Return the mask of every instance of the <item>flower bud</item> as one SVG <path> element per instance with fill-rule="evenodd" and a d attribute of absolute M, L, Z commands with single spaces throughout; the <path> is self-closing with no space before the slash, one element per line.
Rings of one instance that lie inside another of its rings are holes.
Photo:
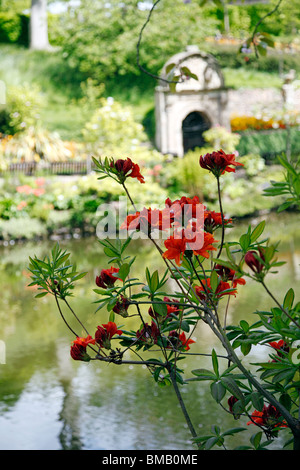
<path fill-rule="evenodd" d="M 260 254 L 253 250 L 251 250 L 246 253 L 245 258 L 245 262 L 250 268 L 250 269 L 256 273 L 261 273 L 264 267 L 264 264 L 259 261 L 259 258 L 261 258 L 263 262 L 263 255 L 261 251 Z"/>

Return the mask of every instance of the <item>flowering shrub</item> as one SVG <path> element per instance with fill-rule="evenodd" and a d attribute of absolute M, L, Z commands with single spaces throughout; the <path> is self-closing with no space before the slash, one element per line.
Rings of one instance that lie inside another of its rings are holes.
<path fill-rule="evenodd" d="M 87 273 L 79 273 L 69 260 L 70 254 L 55 246 L 50 255 L 42 260 L 36 257 L 30 258 L 31 286 L 38 286 L 38 298 L 49 294 L 53 295 L 60 314 L 75 338 L 71 345 L 70 354 L 73 359 L 90 363 L 97 360 L 113 364 L 134 364 L 146 366 L 154 381 L 161 386 L 173 386 L 194 444 L 198 449 L 210 449 L 215 445 L 225 447 L 226 437 L 243 431 L 253 425 L 258 430 L 244 449 L 263 449 L 284 431 L 289 433 L 295 450 L 300 448 L 299 391 L 300 384 L 299 377 L 300 303 L 295 303 L 295 292 L 291 287 L 282 301 L 277 299 L 267 286 L 266 277 L 283 264 L 276 259 L 277 246 L 273 246 L 267 238 L 261 239 L 265 226 L 265 221 L 251 227 L 234 242 L 226 242 L 225 232 L 232 224 L 232 219 L 224 216 L 220 181 L 226 172 L 234 173 L 241 163 L 236 161 L 234 156 L 221 150 L 200 156 L 199 163 L 203 170 L 212 172 L 217 184 L 219 199 L 219 212 L 211 211 L 196 197 L 182 197 L 176 200 L 166 199 L 164 207 L 138 210 L 129 189 L 132 178 L 136 178 L 143 188 L 144 180 L 138 166 L 129 159 L 94 159 L 100 179 L 112 178 L 122 187 L 133 209 L 125 218 L 119 238 L 115 240 L 104 238 L 99 240 L 111 266 L 102 268 L 96 277 L 94 291 L 98 296 L 96 313 L 106 310 L 109 316 L 105 324 L 97 319 L 92 336 L 68 302 L 76 282 Z M 234 427 L 223 432 L 218 426 L 213 426 L 211 435 L 199 436 L 181 393 L 181 387 L 187 387 L 191 381 L 209 382 L 212 396 L 224 411 L 232 414 L 234 420 L 246 417 L 248 427 Z M 238 325 L 227 325 L 228 301 L 238 301 L 239 289 L 247 289 L 247 278 L 258 282 L 270 297 L 273 305 L 270 311 L 257 311 L 258 320 L 252 326 L 242 318 Z M 193 335 L 198 322 L 204 322 L 217 337 L 226 355 L 218 355 L 215 350 L 211 351 L 212 370 L 193 368 L 191 377 L 185 377 L 180 361 L 185 358 L 197 340 Z M 135 257 L 126 256 L 126 249 L 136 236 L 147 238 L 156 248 L 158 257 L 166 267 L 162 276 L 157 269 L 152 273 L 145 265 L 145 279 L 139 279 L 134 276 Z M 270 354 L 249 368 L 244 362 L 244 358 L 256 345 L 269 345 Z M 62 303 L 74 315 L 84 336 L 73 329 L 62 309 Z M 126 319 L 133 316 L 139 317 L 140 326 L 133 330 L 126 329 Z M 126 354 L 130 351 L 136 354 L 137 360 L 129 359 Z M 142 356 L 151 349 L 151 358 Z M 124 322 L 124 327 L 118 326 L 120 319 Z M 264 433 L 266 440 L 261 440 Z"/>
<path fill-rule="evenodd" d="M 286 112 L 285 114 L 277 113 L 276 116 L 264 115 L 259 116 L 247 115 L 233 115 L 231 118 L 231 126 L 232 132 L 244 131 L 249 130 L 254 130 L 258 131 L 263 130 L 286 129 L 287 125 L 294 126 L 299 125 L 300 119 L 298 112 Z"/>
<path fill-rule="evenodd" d="M 43 163 L 48 162 L 70 161 L 80 159 L 85 160 L 87 152 L 81 144 L 74 142 L 62 141 L 57 133 L 51 133 L 45 130 L 39 129 L 32 126 L 20 133 L 3 137 L 0 141 L 0 157 L 3 162 L 4 168 L 9 166 L 10 163 L 37 162 L 41 162 L 41 168 L 43 167 Z"/>

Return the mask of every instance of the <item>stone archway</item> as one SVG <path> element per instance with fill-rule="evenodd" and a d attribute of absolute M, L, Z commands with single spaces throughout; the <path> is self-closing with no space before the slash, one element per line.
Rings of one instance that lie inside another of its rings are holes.
<path fill-rule="evenodd" d="M 185 154 L 188 150 L 193 150 L 197 147 L 202 147 L 205 143 L 203 133 L 211 127 L 211 123 L 205 114 L 197 111 L 193 111 L 186 116 L 182 123 L 183 150 Z"/>
<path fill-rule="evenodd" d="M 230 121 L 228 111 L 228 91 L 224 83 L 224 78 L 219 65 L 214 57 L 201 51 L 195 46 L 188 46 L 186 51 L 176 54 L 165 64 L 161 74 L 162 80 L 155 90 L 155 107 L 156 129 L 155 141 L 157 149 L 165 154 L 183 157 L 186 151 L 197 146 L 201 146 L 203 142 L 201 138 L 204 131 L 211 127 L 222 126 L 230 130 Z M 187 77 L 176 86 L 176 90 L 171 89 L 166 79 L 168 76 L 166 72 L 168 64 L 173 64 L 177 67 L 185 66 L 196 75 L 197 79 Z"/>

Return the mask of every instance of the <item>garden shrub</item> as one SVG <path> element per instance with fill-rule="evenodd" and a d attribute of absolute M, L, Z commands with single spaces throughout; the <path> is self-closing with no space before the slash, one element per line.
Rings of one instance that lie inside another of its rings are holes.
<path fill-rule="evenodd" d="M 241 138 L 237 147 L 237 149 L 240 155 L 246 155 L 250 153 L 258 154 L 267 160 L 274 160 L 276 156 L 286 152 L 287 148 L 287 141 L 288 131 L 283 129 L 284 130 L 278 130 L 262 132 L 263 131 L 244 133 L 240 133 Z M 290 128 L 290 136 L 291 154 L 300 154 L 300 134 L 298 128 Z"/>
<path fill-rule="evenodd" d="M 24 131 L 13 136 L 7 136 L 0 141 L 0 157 L 6 164 L 10 163 L 27 162 L 40 162 L 42 169 L 42 164 L 48 162 L 63 162 L 82 158 L 83 160 L 86 156 L 83 146 L 75 142 L 62 141 L 57 132 L 48 132 L 47 130 L 33 127 L 30 127 Z"/>
<path fill-rule="evenodd" d="M 44 102 L 39 88 L 33 84 L 25 84 L 22 86 L 7 86 L 6 93 L 6 104 L 0 108 L 0 133 L 11 135 L 27 130 L 29 127 L 37 124 L 39 119 L 39 111 Z"/>
<path fill-rule="evenodd" d="M 14 13 L 10 11 L 11 12 L 0 12 L 0 43 L 13 43 L 17 42 L 22 31 L 20 15 Z"/>

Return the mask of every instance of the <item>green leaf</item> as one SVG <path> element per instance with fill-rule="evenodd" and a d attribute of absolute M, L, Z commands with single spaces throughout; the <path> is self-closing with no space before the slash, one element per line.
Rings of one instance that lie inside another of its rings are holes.
<path fill-rule="evenodd" d="M 265 228 L 265 221 L 262 221 L 255 227 L 251 234 L 250 240 L 252 244 L 253 243 L 260 237 L 263 232 Z"/>
<path fill-rule="evenodd" d="M 298 176 L 297 172 L 293 166 L 288 162 L 286 158 L 282 157 L 278 157 L 278 159 L 281 165 L 287 169 L 289 173 L 290 173 L 297 177 Z"/>
<path fill-rule="evenodd" d="M 104 252 L 107 256 L 112 257 L 114 257 L 118 255 L 118 252 L 115 250 L 111 248 L 107 247 L 104 248 Z"/>
<path fill-rule="evenodd" d="M 253 405 L 256 410 L 261 411 L 262 411 L 264 404 L 264 400 L 260 393 L 258 392 L 253 392 L 251 395 L 251 400 Z"/>
<path fill-rule="evenodd" d="M 233 435 L 240 432 L 247 430 L 247 429 L 242 427 L 238 427 L 236 428 L 232 428 L 228 430 L 223 433 L 222 432 L 222 436 Z"/>
<path fill-rule="evenodd" d="M 244 252 L 248 252 L 247 251 L 250 245 L 251 241 L 251 236 L 248 232 L 247 234 L 244 234 L 240 237 L 239 242 L 241 247 Z"/>
<path fill-rule="evenodd" d="M 216 381 L 218 382 L 213 382 L 211 385 L 211 392 L 212 396 L 218 404 L 219 403 L 220 403 L 224 397 L 226 393 L 226 389 L 224 385 L 223 385 L 221 381 Z"/>
<path fill-rule="evenodd" d="M 215 292 L 218 286 L 219 281 L 217 273 L 214 269 L 211 273 L 210 279 L 211 287 L 212 291 Z"/>
<path fill-rule="evenodd" d="M 150 284 L 149 286 L 152 292 L 154 292 L 158 289 L 159 283 L 159 279 L 158 272 L 157 270 L 152 274 Z"/>
<path fill-rule="evenodd" d="M 172 71 L 172 70 L 176 68 L 176 64 L 175 63 L 171 63 L 167 65 L 165 70 L 167 75 L 168 74 Z"/>
<path fill-rule="evenodd" d="M 249 325 L 247 321 L 243 320 L 241 320 L 240 323 L 240 325 L 244 332 L 247 333 L 249 330 Z"/>
<path fill-rule="evenodd" d="M 241 349 L 241 351 L 245 357 L 247 355 L 250 353 L 251 349 L 252 346 L 250 342 L 242 342 L 240 347 Z"/>
<path fill-rule="evenodd" d="M 115 313 L 112 311 L 111 310 L 109 317 L 109 321 L 114 322 L 115 320 Z"/>
<path fill-rule="evenodd" d="M 223 376 L 221 379 L 222 384 L 226 387 L 227 390 L 239 400 L 244 401 L 244 397 L 242 392 L 236 383 L 231 377 L 227 376 Z"/>
<path fill-rule="evenodd" d="M 167 315 L 167 304 L 163 304 L 153 303 L 153 307 L 155 311 L 158 315 L 165 316 Z"/>
<path fill-rule="evenodd" d="M 218 360 L 217 355 L 214 349 L 212 351 L 212 362 L 214 371 L 217 377 L 219 377 L 219 371 Z"/>
<path fill-rule="evenodd" d="M 211 371 L 206 369 L 196 369 L 191 371 L 193 375 L 197 376 L 198 378 L 198 380 L 215 380 L 216 378 L 215 374 Z"/>
<path fill-rule="evenodd" d="M 130 271 L 130 265 L 128 263 L 124 263 L 120 268 L 117 274 L 117 277 L 121 278 L 124 282 Z"/>
<path fill-rule="evenodd" d="M 293 288 L 290 288 L 286 294 L 284 300 L 283 304 L 283 308 L 287 309 L 291 309 L 294 301 L 295 295 Z"/>
<path fill-rule="evenodd" d="M 250 440 L 252 444 L 255 448 L 256 450 L 259 446 L 262 438 L 262 433 L 261 431 L 251 436 Z"/>
<path fill-rule="evenodd" d="M 43 292 L 38 294 L 34 297 L 37 298 L 41 298 L 48 294 L 48 292 Z"/>
<path fill-rule="evenodd" d="M 83 273 L 78 274 L 71 278 L 72 283 L 74 281 L 76 281 L 84 277 L 85 275 L 86 277 L 87 272 L 83 272 Z"/>
<path fill-rule="evenodd" d="M 210 450 L 214 445 L 222 445 L 222 444 L 224 440 L 222 438 L 218 437 L 212 437 L 208 439 L 205 444 L 205 448 L 206 450 Z"/>

